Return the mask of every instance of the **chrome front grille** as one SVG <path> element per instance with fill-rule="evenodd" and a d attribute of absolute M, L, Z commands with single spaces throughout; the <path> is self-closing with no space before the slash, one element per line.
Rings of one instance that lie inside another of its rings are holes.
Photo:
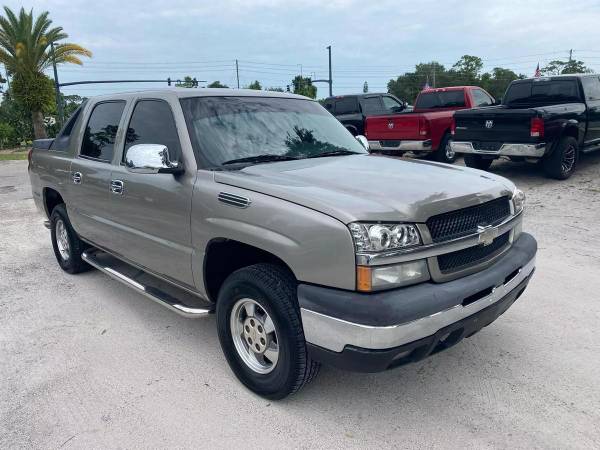
<path fill-rule="evenodd" d="M 433 243 L 437 243 L 477 233 L 479 225 L 497 225 L 510 216 L 510 201 L 508 197 L 501 197 L 482 204 L 458 210 L 445 213 L 431 217 L 426 222 Z"/>

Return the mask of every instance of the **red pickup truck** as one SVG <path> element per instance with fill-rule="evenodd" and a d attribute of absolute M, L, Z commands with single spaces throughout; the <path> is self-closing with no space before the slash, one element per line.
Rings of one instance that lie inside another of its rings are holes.
<path fill-rule="evenodd" d="M 455 161 L 456 155 L 450 146 L 451 132 L 451 127 L 454 111 L 462 109 L 490 106 L 496 104 L 495 99 L 483 89 L 475 86 L 458 86 L 423 90 L 417 97 L 413 111 L 409 113 L 368 117 L 365 123 L 365 135 L 369 142 L 370 151 L 377 152 L 400 154 L 410 151 L 416 154 L 428 154 L 431 158 L 441 162 L 451 163 Z"/>

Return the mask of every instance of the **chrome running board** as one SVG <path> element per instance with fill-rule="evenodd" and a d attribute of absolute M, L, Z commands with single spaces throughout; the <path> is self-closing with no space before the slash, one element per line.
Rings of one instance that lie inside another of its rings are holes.
<path fill-rule="evenodd" d="M 85 251 L 82 255 L 82 259 L 92 266 L 149 298 L 159 304 L 187 318 L 196 318 L 205 317 L 214 312 L 214 306 L 193 294 L 159 279 L 118 259 L 104 251 L 94 248 Z"/>

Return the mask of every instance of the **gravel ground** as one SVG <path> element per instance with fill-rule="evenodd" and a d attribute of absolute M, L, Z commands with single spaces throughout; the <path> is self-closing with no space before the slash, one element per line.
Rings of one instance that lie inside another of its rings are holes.
<path fill-rule="evenodd" d="M 226 448 L 290 447 L 299 448 L 463 447 L 468 448 L 600 448 L 600 346 L 597 334 L 600 311 L 600 154 L 584 158 L 577 174 L 565 182 L 546 180 L 534 166 L 495 162 L 493 170 L 516 181 L 529 197 L 525 228 L 539 239 L 538 270 L 524 296 L 493 325 L 449 350 L 421 362 L 376 375 L 352 374 L 324 367 L 319 377 L 299 394 L 279 402 L 269 402 L 248 392 L 233 376 L 222 356 L 213 318 L 197 321 L 183 319 L 94 270 L 74 277 L 62 272 L 54 260 L 48 231 L 42 225 L 31 198 L 25 161 L 0 162 L 0 448 L 195 447 Z"/>

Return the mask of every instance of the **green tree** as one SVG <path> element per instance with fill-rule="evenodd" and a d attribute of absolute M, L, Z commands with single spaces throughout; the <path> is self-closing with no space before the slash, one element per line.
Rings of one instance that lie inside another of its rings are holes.
<path fill-rule="evenodd" d="M 208 88 L 228 88 L 228 86 L 224 84 L 217 80 L 207 85 Z"/>
<path fill-rule="evenodd" d="M 4 149 L 7 144 L 7 143 L 11 142 L 12 138 L 14 134 L 14 130 L 12 126 L 9 124 L 4 122 L 0 122 L 0 149 Z"/>
<path fill-rule="evenodd" d="M 388 92 L 405 101 L 413 104 L 417 95 L 423 89 L 428 79 L 432 86 L 435 73 L 436 87 L 443 87 L 451 85 L 451 82 L 448 73 L 443 65 L 435 61 L 427 63 L 416 64 L 414 72 L 408 72 L 388 82 Z"/>
<path fill-rule="evenodd" d="M 31 118 L 31 114 L 20 103 L 16 102 L 11 94 L 11 91 L 9 91 L 3 95 L 2 101 L 0 104 L 0 122 L 8 123 L 13 128 L 14 132 L 8 144 L 12 146 L 18 145 L 22 142 L 30 141 L 33 137 L 33 132 Z"/>
<path fill-rule="evenodd" d="M 296 94 L 305 96 L 311 98 L 316 98 L 317 90 L 316 86 L 313 85 L 311 78 L 298 75 L 292 80 L 293 88 L 293 92 Z"/>
<path fill-rule="evenodd" d="M 262 87 L 258 80 L 255 80 L 255 81 L 251 83 L 246 87 L 247 89 L 258 90 L 262 90 Z"/>
<path fill-rule="evenodd" d="M 270 87 L 266 89 L 267 91 L 278 92 L 284 92 L 284 89 L 279 87 Z"/>
<path fill-rule="evenodd" d="M 497 99 L 503 96 L 510 82 L 520 78 L 524 78 L 524 75 L 517 75 L 513 70 L 497 67 L 492 70 L 492 73 L 484 73 L 481 77 L 480 82 L 477 84 Z"/>
<path fill-rule="evenodd" d="M 196 80 L 189 76 L 185 76 L 183 81 L 176 82 L 175 87 L 192 88 L 196 87 Z"/>
<path fill-rule="evenodd" d="M 81 56 L 91 57 L 90 51 L 76 44 L 70 43 L 57 43 L 69 37 L 61 27 L 53 27 L 47 11 L 41 13 L 37 18 L 33 18 L 33 11 L 27 13 L 24 8 L 20 9 L 18 16 L 6 6 L 4 8 L 5 16 L 0 17 L 0 62 L 4 64 L 7 70 L 13 77 L 11 86 L 16 100 L 21 103 L 31 114 L 35 138 L 43 138 L 47 136 L 43 123 L 43 113 L 52 108 L 52 83 L 49 78 L 44 75 L 44 71 L 50 67 L 53 60 L 50 49 L 50 44 L 54 43 L 54 58 L 57 64 L 69 63 L 82 65 Z"/>
<path fill-rule="evenodd" d="M 464 80 L 464 84 L 475 84 L 483 67 L 483 63 L 480 57 L 469 55 L 463 55 L 453 66 L 451 70 L 457 79 L 461 79 Z"/>
<path fill-rule="evenodd" d="M 541 73 L 544 75 L 558 75 L 565 74 L 586 73 L 590 73 L 593 71 L 584 65 L 583 61 L 571 59 L 566 61 L 558 60 L 554 60 L 549 62 L 546 66 L 541 69 Z"/>

